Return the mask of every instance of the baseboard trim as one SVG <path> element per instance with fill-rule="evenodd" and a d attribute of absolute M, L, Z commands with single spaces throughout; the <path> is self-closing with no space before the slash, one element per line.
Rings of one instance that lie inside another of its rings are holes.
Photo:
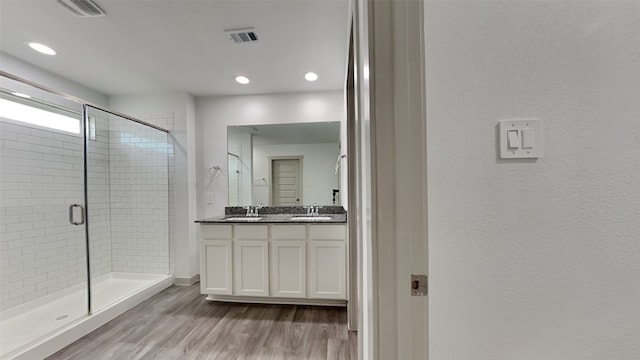
<path fill-rule="evenodd" d="M 327 306 L 334 306 L 347 307 L 347 300 L 321 299 L 289 298 L 252 297 L 250 296 L 235 296 L 213 295 L 209 294 L 205 299 L 209 301 L 231 302 L 250 303 L 273 304 L 287 304 L 304 305 Z"/>
<path fill-rule="evenodd" d="M 175 277 L 174 284 L 178 286 L 190 286 L 200 281 L 200 274 L 196 274 L 189 278 L 177 277 Z"/>

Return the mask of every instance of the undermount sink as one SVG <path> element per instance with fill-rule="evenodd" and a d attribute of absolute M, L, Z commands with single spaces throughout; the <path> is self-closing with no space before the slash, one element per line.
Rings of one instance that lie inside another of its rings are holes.
<path fill-rule="evenodd" d="M 249 222 L 258 221 L 262 219 L 262 217 L 229 217 L 231 218 L 226 218 L 223 220 L 228 221 L 245 221 Z"/>
<path fill-rule="evenodd" d="M 331 217 L 329 216 L 295 216 L 291 218 L 291 220 L 304 221 L 324 221 L 331 220 Z"/>

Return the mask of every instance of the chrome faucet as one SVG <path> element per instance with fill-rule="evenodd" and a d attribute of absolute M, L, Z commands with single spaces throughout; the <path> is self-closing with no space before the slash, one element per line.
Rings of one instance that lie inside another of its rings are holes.
<path fill-rule="evenodd" d="M 246 214 L 247 217 L 251 216 L 255 216 L 254 213 L 254 208 L 251 206 L 244 206 L 246 207 L 242 207 L 247 211 Z"/>
<path fill-rule="evenodd" d="M 254 207 L 254 211 L 253 216 L 258 216 L 258 210 L 262 209 L 264 206 L 263 202 L 262 204 L 261 202 L 259 205 Z"/>
<path fill-rule="evenodd" d="M 318 216 L 319 214 L 319 209 L 323 208 L 315 203 L 312 205 L 308 205 L 303 207 L 307 210 L 307 215 L 310 216 Z"/>
<path fill-rule="evenodd" d="M 262 209 L 264 206 L 265 205 L 261 203 L 260 205 L 256 206 L 247 206 L 243 207 L 247 212 L 246 211 L 246 216 L 249 217 L 256 217 L 260 214 L 258 214 L 258 210 Z"/>

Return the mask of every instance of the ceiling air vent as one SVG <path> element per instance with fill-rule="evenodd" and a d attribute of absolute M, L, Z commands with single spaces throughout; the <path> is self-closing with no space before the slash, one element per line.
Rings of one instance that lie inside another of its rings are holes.
<path fill-rule="evenodd" d="M 97 17 L 104 16 L 105 12 L 96 4 L 90 0 L 57 0 L 57 2 L 74 15 L 81 17 Z"/>
<path fill-rule="evenodd" d="M 226 33 L 230 40 L 237 44 L 246 43 L 252 43 L 258 41 L 259 39 L 258 35 L 253 28 L 246 28 L 242 29 L 225 30 L 225 35 Z"/>

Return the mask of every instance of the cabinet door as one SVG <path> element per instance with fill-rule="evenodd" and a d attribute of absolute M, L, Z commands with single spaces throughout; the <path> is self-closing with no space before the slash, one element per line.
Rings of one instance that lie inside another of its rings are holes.
<path fill-rule="evenodd" d="M 234 275 L 235 295 L 252 296 L 269 296 L 269 279 L 268 241 L 234 240 Z"/>
<path fill-rule="evenodd" d="M 309 243 L 309 268 L 308 272 L 309 292 L 309 298 L 338 299 L 346 299 L 345 284 L 346 280 L 345 241 L 313 241 Z"/>
<path fill-rule="evenodd" d="M 201 243 L 200 255 L 201 277 L 201 292 L 204 294 L 218 294 L 231 295 L 233 291 L 232 282 L 232 240 L 203 240 Z"/>
<path fill-rule="evenodd" d="M 306 297 L 306 245 L 305 241 L 273 241 L 271 244 L 271 296 L 278 297 L 301 298 Z"/>

